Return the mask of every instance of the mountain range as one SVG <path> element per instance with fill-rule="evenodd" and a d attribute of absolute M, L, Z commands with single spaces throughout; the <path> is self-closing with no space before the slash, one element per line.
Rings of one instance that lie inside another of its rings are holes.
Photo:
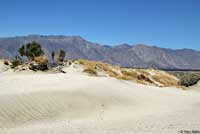
<path fill-rule="evenodd" d="M 154 46 L 142 45 L 144 44 L 134 45 L 124 44 L 113 46 L 102 45 L 97 43 L 93 43 L 86 40 L 79 36 L 66 36 L 58 35 L 60 36 L 52 35 L 47 36 L 39 35 L 31 35 L 27 36 L 8 37 L 0 38 L 0 58 L 14 58 L 18 53 L 18 49 L 24 44 L 34 41 L 40 43 L 42 47 L 46 54 L 50 57 L 52 51 L 59 52 L 60 48 L 66 51 L 66 59 L 85 59 L 106 62 L 115 65 L 126 67 L 152 68 L 167 69 L 200 69 L 200 51 L 193 50 L 189 49 L 182 49 L 172 50 L 174 49 L 161 48 Z"/>

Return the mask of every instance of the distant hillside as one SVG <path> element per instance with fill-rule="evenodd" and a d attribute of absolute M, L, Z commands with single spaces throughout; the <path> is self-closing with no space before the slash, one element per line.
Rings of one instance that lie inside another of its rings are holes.
<path fill-rule="evenodd" d="M 47 36 L 33 35 L 29 36 L 14 37 L 6 38 L 0 38 L 0 58 L 12 58 L 19 53 L 17 51 L 20 46 L 24 44 L 32 41 L 36 41 L 40 43 L 45 51 L 49 56 L 52 51 L 58 51 L 63 48 L 66 52 L 66 59 L 86 59 L 107 62 L 116 65 L 127 67 L 137 67 L 146 68 L 153 67 L 151 68 L 174 69 L 200 69 L 200 52 L 198 51 L 187 49 L 174 50 L 170 49 L 166 49 L 152 46 L 142 45 L 137 45 L 131 46 L 133 45 L 124 44 L 116 46 L 108 46 L 90 42 L 86 40 L 79 36 Z"/>

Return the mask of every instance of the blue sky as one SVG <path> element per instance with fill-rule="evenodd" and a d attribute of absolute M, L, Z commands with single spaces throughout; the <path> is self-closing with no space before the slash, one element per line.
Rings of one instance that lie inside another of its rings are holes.
<path fill-rule="evenodd" d="M 190 48 L 200 50 L 200 0 L 0 0 L 0 36 L 2 37 L 34 34 L 57 35 L 79 35 L 88 40 L 106 45 L 115 45 L 123 43 L 136 44 L 141 43 L 143 44 L 154 45 L 167 48 Z"/>

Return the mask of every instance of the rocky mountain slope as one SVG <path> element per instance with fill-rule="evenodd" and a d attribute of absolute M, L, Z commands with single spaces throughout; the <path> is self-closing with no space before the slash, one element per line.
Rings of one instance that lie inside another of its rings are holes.
<path fill-rule="evenodd" d="M 123 44 L 115 46 L 108 46 L 90 42 L 86 40 L 79 36 L 49 36 L 34 35 L 26 36 L 4 38 L 0 38 L 0 58 L 12 58 L 18 54 L 17 50 L 20 46 L 24 44 L 32 41 L 36 41 L 40 43 L 46 54 L 50 56 L 51 51 L 58 51 L 63 48 L 66 52 L 66 59 L 85 59 L 105 62 L 126 67 L 132 67 L 151 68 L 174 69 L 200 69 L 200 52 L 198 51 L 187 49 L 174 50 L 170 49 L 161 48 L 153 46 L 141 45 L 133 45 Z"/>

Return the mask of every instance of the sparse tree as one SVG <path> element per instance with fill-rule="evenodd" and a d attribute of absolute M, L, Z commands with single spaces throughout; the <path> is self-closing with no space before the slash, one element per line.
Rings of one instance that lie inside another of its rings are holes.
<path fill-rule="evenodd" d="M 60 50 L 59 57 L 58 58 L 59 62 L 63 62 L 66 55 L 66 54 L 64 50 Z"/>
<path fill-rule="evenodd" d="M 22 57 L 25 56 L 30 60 L 33 60 L 33 58 L 39 56 L 44 55 L 44 51 L 42 49 L 40 44 L 34 41 L 32 42 L 22 46 L 21 49 L 20 47 L 18 51 Z"/>
<path fill-rule="evenodd" d="M 22 61 L 22 58 L 20 56 L 16 55 L 15 57 L 15 61 L 16 60 Z"/>
<path fill-rule="evenodd" d="M 19 49 L 18 51 L 19 53 L 22 57 L 26 55 L 25 46 L 24 45 L 20 48 Z"/>
<path fill-rule="evenodd" d="M 52 51 L 51 55 L 53 63 L 54 63 L 55 53 L 56 52 Z"/>

